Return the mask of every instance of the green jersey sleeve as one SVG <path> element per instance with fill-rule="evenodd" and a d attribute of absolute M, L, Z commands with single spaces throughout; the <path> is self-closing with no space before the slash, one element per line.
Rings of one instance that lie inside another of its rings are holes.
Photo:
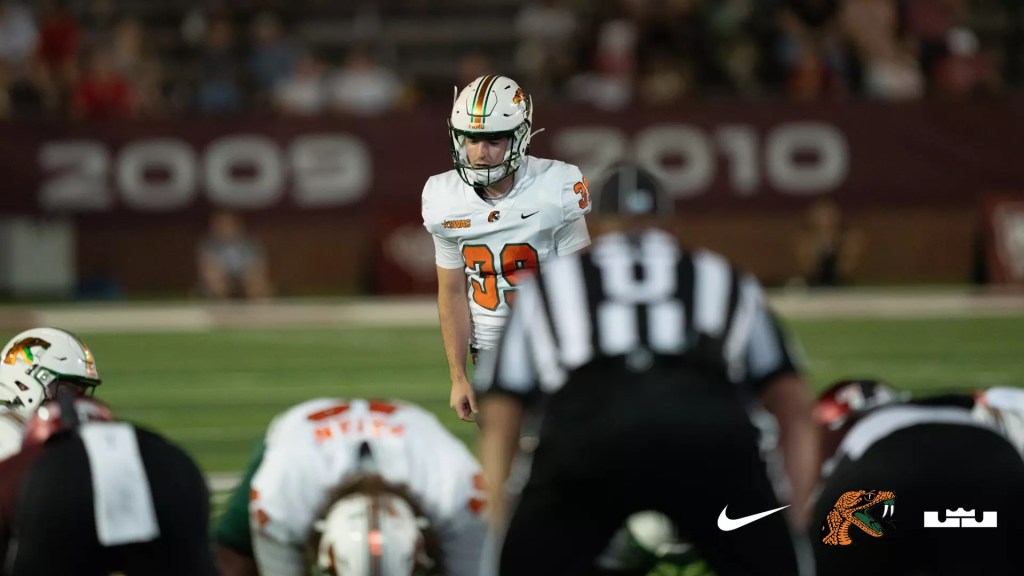
<path fill-rule="evenodd" d="M 238 553 L 251 558 L 254 554 L 251 538 L 249 522 L 249 512 L 250 488 L 252 479 L 262 462 L 265 449 L 265 440 L 261 439 L 256 447 L 240 482 L 231 493 L 223 511 L 216 522 L 213 533 L 214 542 L 231 549 Z"/>

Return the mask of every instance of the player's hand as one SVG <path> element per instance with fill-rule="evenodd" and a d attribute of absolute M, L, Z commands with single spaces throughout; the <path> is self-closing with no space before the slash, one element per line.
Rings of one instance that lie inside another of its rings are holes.
<path fill-rule="evenodd" d="M 450 400 L 450 406 L 463 421 L 470 422 L 474 422 L 477 409 L 475 394 L 470 383 L 465 378 L 452 381 Z"/>

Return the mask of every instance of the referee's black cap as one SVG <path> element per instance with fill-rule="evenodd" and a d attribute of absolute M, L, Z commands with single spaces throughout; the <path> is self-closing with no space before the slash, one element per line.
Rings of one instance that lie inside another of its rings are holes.
<path fill-rule="evenodd" d="M 599 217 L 608 216 L 628 217 L 633 216 L 662 217 L 671 217 L 674 212 L 673 200 L 653 174 L 633 164 L 621 163 L 612 167 L 606 174 L 599 187 L 591 191 L 593 204 L 591 213 Z"/>

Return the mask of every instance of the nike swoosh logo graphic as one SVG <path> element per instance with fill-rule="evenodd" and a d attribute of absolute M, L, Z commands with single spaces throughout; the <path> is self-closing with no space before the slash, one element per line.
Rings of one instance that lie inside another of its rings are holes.
<path fill-rule="evenodd" d="M 528 214 L 521 214 L 521 219 L 525 219 L 537 214 L 540 211 L 535 211 L 535 212 Z"/>
<path fill-rule="evenodd" d="M 737 529 L 789 507 L 789 504 L 778 508 L 736 519 L 730 519 L 727 515 L 727 506 L 723 509 L 718 518 L 718 527 L 723 531 L 731 531 Z"/>

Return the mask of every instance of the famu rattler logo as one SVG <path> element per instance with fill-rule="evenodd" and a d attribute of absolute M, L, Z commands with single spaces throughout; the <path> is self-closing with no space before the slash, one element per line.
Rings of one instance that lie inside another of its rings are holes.
<path fill-rule="evenodd" d="M 821 531 L 824 535 L 822 542 L 827 545 L 847 546 L 854 542 L 850 535 L 851 528 L 855 527 L 869 536 L 877 538 L 885 535 L 882 521 L 892 527 L 895 510 L 895 492 L 880 490 L 859 490 L 845 492 L 838 499 L 821 526 Z"/>

